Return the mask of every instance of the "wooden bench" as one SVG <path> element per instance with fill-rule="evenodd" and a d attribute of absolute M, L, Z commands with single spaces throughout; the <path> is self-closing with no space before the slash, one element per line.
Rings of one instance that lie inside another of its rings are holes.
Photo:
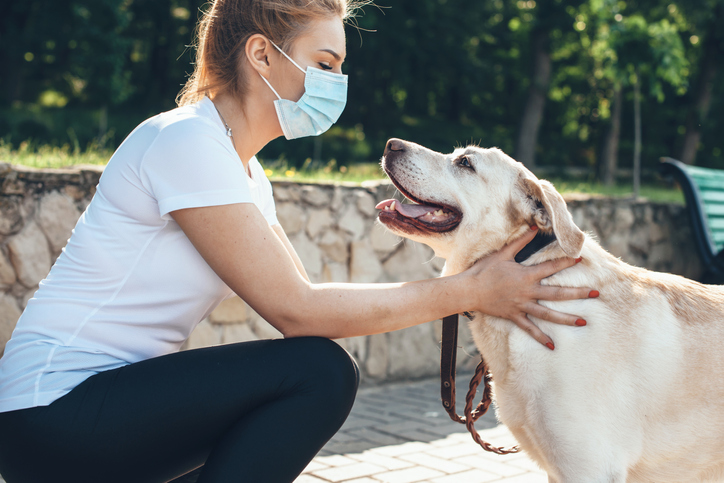
<path fill-rule="evenodd" d="M 690 166 L 671 158 L 661 158 L 661 173 L 665 176 L 674 178 L 680 186 L 685 196 L 686 205 L 697 250 L 701 257 L 704 266 L 705 272 L 700 281 L 704 283 L 724 284 L 724 170 L 712 169 Z"/>

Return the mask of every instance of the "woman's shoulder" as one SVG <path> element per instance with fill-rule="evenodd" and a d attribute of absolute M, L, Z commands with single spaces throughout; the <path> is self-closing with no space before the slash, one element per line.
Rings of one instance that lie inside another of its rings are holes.
<path fill-rule="evenodd" d="M 150 123 L 157 130 L 159 135 L 177 137 L 181 142 L 196 138 L 200 135 L 218 137 L 223 140 L 224 134 L 223 128 L 219 122 L 215 122 L 213 105 L 207 97 L 198 102 L 193 104 L 178 107 L 169 111 L 164 112 L 150 119 Z"/>

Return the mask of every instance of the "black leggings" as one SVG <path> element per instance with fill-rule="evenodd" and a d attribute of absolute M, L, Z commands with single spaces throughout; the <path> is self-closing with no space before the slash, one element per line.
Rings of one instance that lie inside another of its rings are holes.
<path fill-rule="evenodd" d="M 201 467 L 198 483 L 220 482 L 277 483 L 293 481 L 322 447 L 342 425 L 352 407 L 358 384 L 358 369 L 351 357 L 334 342 L 321 338 L 310 337 L 249 342 L 180 352 L 140 362 L 92 376 L 66 395 L 47 406 L 0 413 L 0 472 L 8 483 L 44 483 L 55 482 L 122 483 L 167 482 Z"/>

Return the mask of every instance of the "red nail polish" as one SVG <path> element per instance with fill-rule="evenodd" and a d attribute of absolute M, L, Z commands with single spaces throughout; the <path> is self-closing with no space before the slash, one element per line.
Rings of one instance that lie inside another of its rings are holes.
<path fill-rule="evenodd" d="M 583 326 L 587 325 L 587 322 L 585 320 L 581 319 L 577 319 L 575 322 L 575 325 L 579 326 Z"/>
<path fill-rule="evenodd" d="M 593 291 L 589 292 L 589 298 L 595 298 L 599 297 L 600 293 L 596 290 L 591 290 Z"/>
<path fill-rule="evenodd" d="M 583 257 L 580 257 L 576 259 L 575 260 L 576 263 L 580 263 L 583 259 Z"/>
<path fill-rule="evenodd" d="M 532 226 L 529 228 L 533 231 L 534 231 L 538 230 L 538 226 L 536 225 Z"/>
<path fill-rule="evenodd" d="M 547 344 L 546 342 L 546 346 L 551 350 L 554 350 L 554 344 L 550 342 L 549 342 Z"/>

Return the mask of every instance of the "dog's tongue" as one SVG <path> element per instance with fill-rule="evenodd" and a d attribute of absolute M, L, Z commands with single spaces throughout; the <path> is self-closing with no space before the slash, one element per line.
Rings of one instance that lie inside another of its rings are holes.
<path fill-rule="evenodd" d="M 396 211 L 403 216 L 410 218 L 418 218 L 426 214 L 434 212 L 439 209 L 435 207 L 417 204 L 404 204 L 395 199 L 391 199 L 380 202 L 375 208 L 379 210 Z"/>

